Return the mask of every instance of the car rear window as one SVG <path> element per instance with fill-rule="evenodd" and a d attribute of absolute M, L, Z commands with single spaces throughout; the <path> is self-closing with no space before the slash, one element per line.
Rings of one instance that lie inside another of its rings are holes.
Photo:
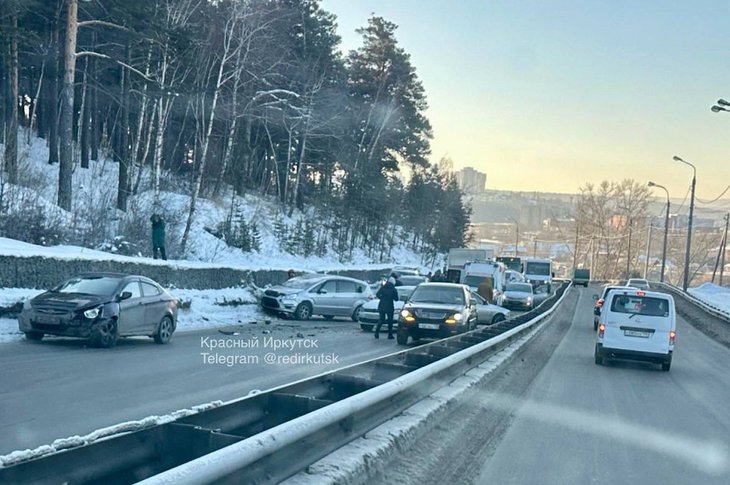
<path fill-rule="evenodd" d="M 636 295 L 618 295 L 614 297 L 611 307 L 611 312 L 638 315 L 664 317 L 669 317 L 669 301 L 663 298 L 635 296 Z"/>

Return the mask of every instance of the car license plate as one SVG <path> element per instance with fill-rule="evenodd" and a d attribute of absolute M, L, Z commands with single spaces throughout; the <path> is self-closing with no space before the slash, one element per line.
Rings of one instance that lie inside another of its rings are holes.
<path fill-rule="evenodd" d="M 421 323 L 417 326 L 421 329 L 437 330 L 440 328 L 440 324 Z"/>
<path fill-rule="evenodd" d="M 625 336 L 629 336 L 636 337 L 646 338 L 650 337 L 651 334 L 649 332 L 645 332 L 632 330 L 625 330 L 624 332 Z"/>
<path fill-rule="evenodd" d="M 60 324 L 60 319 L 61 318 L 52 316 L 44 315 L 39 315 L 34 319 L 37 323 L 44 324 L 56 325 Z"/>

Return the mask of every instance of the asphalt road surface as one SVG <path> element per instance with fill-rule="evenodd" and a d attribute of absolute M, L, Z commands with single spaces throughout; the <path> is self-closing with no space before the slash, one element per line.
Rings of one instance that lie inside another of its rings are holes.
<path fill-rule="evenodd" d="M 97 429 L 151 416 L 168 414 L 174 411 L 217 400 L 226 401 L 245 396 L 255 390 L 263 391 L 338 368 L 402 350 L 393 340 L 387 340 L 384 334 L 378 341 L 349 319 L 324 320 L 316 318 L 307 322 L 274 319 L 270 325 L 261 324 L 225 327 L 225 331 L 236 331 L 239 335 L 223 335 L 216 329 L 175 334 L 169 345 L 157 345 L 147 338 L 121 339 L 113 349 L 88 348 L 83 340 L 48 337 L 41 342 L 19 341 L 0 345 L 0 455 L 51 443 L 55 439 L 87 434 Z M 266 361 L 273 354 L 278 361 Z M 226 349 L 221 345 L 239 345 Z"/>
<path fill-rule="evenodd" d="M 592 296 L 598 289 L 572 289 L 549 325 L 492 377 L 466 395 L 457 407 L 410 446 L 395 455 L 387 470 L 372 483 L 433 485 L 445 483 L 500 484 L 729 484 L 730 478 L 730 350 L 714 341 L 682 319 L 678 320 L 678 335 L 671 372 L 663 372 L 655 365 L 636 363 L 614 363 L 608 366 L 595 366 L 593 357 Z"/>
<path fill-rule="evenodd" d="M 657 366 L 638 363 L 616 363 L 609 366 L 596 366 L 593 361 L 592 295 L 596 289 L 582 290 L 573 324 L 521 401 L 513 421 L 493 456 L 485 458 L 477 484 L 565 483 L 726 484 L 730 482 L 730 351 L 681 319 L 677 323 L 677 340 L 672 368 L 668 373 L 659 371 Z"/>
<path fill-rule="evenodd" d="M 271 325 L 248 325 L 229 329 L 240 331 L 240 335 L 227 336 L 213 330 L 175 334 L 169 345 L 157 345 L 145 338 L 121 340 L 113 349 L 87 348 L 81 340 L 51 338 L 38 342 L 24 341 L 0 344 L 0 454 L 47 444 L 58 438 L 87 434 L 93 430 L 154 415 L 164 415 L 173 411 L 216 400 L 226 401 L 247 395 L 251 390 L 264 390 L 337 368 L 401 350 L 392 339 L 375 340 L 370 333 L 363 333 L 357 324 L 348 319 L 328 321 L 314 319 L 308 322 L 274 320 Z M 258 342 L 257 347 L 241 348 L 211 348 L 222 340 L 227 341 Z M 286 360 L 270 363 L 265 362 L 266 353 Z M 301 345 L 294 348 L 274 347 L 285 342 Z M 204 362 L 203 352 L 214 362 Z"/>

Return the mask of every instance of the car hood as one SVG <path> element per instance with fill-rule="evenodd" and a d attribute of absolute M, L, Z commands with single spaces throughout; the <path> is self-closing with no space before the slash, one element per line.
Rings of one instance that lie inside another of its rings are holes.
<path fill-rule="evenodd" d="M 300 293 L 306 291 L 305 289 L 301 289 L 288 287 L 278 285 L 266 289 L 264 294 L 268 296 L 275 296 L 273 297 L 292 295 Z"/>
<path fill-rule="evenodd" d="M 40 308 L 51 308 L 68 311 L 80 310 L 80 309 L 106 303 L 113 299 L 109 296 L 103 296 L 73 293 L 67 293 L 45 292 L 30 300 L 31 307 L 35 309 Z"/>
<path fill-rule="evenodd" d="M 407 302 L 402 308 L 408 310 L 413 310 L 417 309 L 422 310 L 447 311 L 459 312 L 464 310 L 464 306 L 456 304 L 445 304 L 427 303 L 411 302 Z"/>
<path fill-rule="evenodd" d="M 531 293 L 515 291 L 506 291 L 503 295 L 507 298 L 518 299 L 525 299 L 534 295 Z"/>
<path fill-rule="evenodd" d="M 511 314 L 509 310 L 497 305 L 493 304 L 487 304 L 485 305 L 479 305 L 479 307 L 486 307 L 490 312 L 499 313 L 505 315 Z"/>
<path fill-rule="evenodd" d="M 361 309 L 366 311 L 370 311 L 377 312 L 379 304 L 380 299 L 374 299 L 368 301 L 362 305 Z M 401 310 L 404 305 L 404 301 L 394 301 L 394 310 Z"/>

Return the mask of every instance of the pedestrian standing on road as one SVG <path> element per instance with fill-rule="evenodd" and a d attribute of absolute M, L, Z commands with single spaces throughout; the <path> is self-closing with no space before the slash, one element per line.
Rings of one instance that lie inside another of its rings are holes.
<path fill-rule="evenodd" d="M 399 297 L 395 285 L 395 279 L 391 276 L 381 288 L 377 291 L 376 296 L 379 300 L 378 308 L 379 316 L 379 321 L 375 330 L 374 337 L 378 340 L 380 330 L 383 324 L 387 322 L 388 328 L 388 339 L 393 339 L 393 325 L 394 303 Z"/>
<path fill-rule="evenodd" d="M 152 235 L 153 257 L 154 259 L 158 259 L 158 252 L 162 259 L 166 261 L 165 238 L 165 221 L 160 215 L 155 213 L 150 218 L 152 225 Z"/>
<path fill-rule="evenodd" d="M 491 277 L 487 277 L 480 283 L 477 289 L 477 293 L 483 298 L 490 304 L 493 303 L 493 280 Z"/>
<path fill-rule="evenodd" d="M 293 269 L 289 269 L 287 273 L 287 279 L 291 279 L 295 277 L 295 271 Z"/>
<path fill-rule="evenodd" d="M 433 276 L 429 278 L 431 282 L 440 282 L 441 280 L 441 270 L 439 269 L 437 269 L 433 275 Z"/>

